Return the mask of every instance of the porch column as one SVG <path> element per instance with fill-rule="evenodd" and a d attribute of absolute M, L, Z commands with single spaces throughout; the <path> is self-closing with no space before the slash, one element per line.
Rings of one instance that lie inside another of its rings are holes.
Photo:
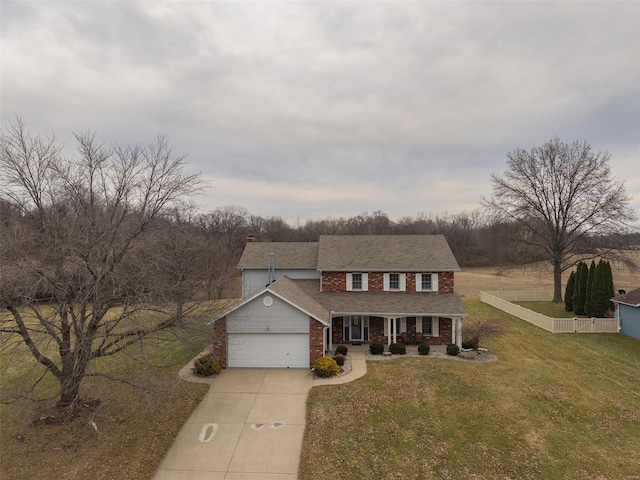
<path fill-rule="evenodd" d="M 333 350 L 332 344 L 333 332 L 333 319 L 334 318 L 330 317 L 329 326 L 329 332 L 328 330 L 329 337 L 329 347 L 328 345 L 329 350 Z"/>
<path fill-rule="evenodd" d="M 456 344 L 461 350 L 462 346 L 462 318 L 458 318 L 456 321 Z"/>
<path fill-rule="evenodd" d="M 457 334 L 456 336 L 457 324 L 456 319 L 452 318 L 451 319 L 452 332 L 451 343 L 453 344 L 457 344 L 456 342 Z"/>
<path fill-rule="evenodd" d="M 387 330 L 388 334 L 388 347 L 392 342 L 391 343 L 392 331 L 392 318 L 386 318 L 386 319 L 388 326 Z"/>

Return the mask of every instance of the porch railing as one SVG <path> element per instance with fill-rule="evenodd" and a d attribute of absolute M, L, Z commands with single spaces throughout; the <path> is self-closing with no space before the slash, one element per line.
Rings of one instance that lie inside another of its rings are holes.
<path fill-rule="evenodd" d="M 556 318 L 537 313 L 510 302 L 517 301 L 550 301 L 553 297 L 552 292 L 531 292 L 502 291 L 498 292 L 480 292 L 481 301 L 546 330 L 553 333 L 619 333 L 619 319 L 615 318 Z"/>

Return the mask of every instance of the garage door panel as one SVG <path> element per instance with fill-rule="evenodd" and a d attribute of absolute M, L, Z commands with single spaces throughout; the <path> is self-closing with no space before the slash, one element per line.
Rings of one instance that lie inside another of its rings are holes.
<path fill-rule="evenodd" d="M 228 367 L 261 368 L 309 368 L 309 334 L 272 334 L 260 333 L 258 334 L 228 334 Z"/>

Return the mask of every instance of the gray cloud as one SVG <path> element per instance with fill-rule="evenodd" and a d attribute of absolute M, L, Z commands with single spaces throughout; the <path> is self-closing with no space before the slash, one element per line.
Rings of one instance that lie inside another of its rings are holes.
<path fill-rule="evenodd" d="M 639 49 L 640 5 L 636 3 L 510 2 L 59 2 L 2 2 L 2 123 L 20 114 L 33 132 L 56 133 L 68 140 L 70 132 L 96 128 L 101 139 L 123 143 L 145 142 L 160 132 L 168 134 L 176 152 L 187 154 L 192 168 L 203 172 L 215 187 L 200 199 L 206 209 L 233 202 L 263 215 L 283 214 L 286 218 L 353 214 L 381 209 L 393 216 L 474 208 L 481 194 L 490 194 L 489 174 L 504 170 L 506 152 L 518 146 L 526 149 L 557 135 L 566 140 L 583 139 L 612 154 L 614 171 L 625 179 L 636 206 L 640 205 L 637 165 L 640 142 L 640 70 Z"/>

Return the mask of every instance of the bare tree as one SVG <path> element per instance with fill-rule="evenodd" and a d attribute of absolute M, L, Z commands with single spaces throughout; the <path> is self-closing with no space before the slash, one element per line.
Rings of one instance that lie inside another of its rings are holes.
<path fill-rule="evenodd" d="M 44 367 L 41 379 L 51 373 L 59 383 L 58 406 L 73 406 L 78 402 L 83 378 L 101 373 L 91 368 L 93 360 L 117 354 L 168 329 L 177 329 L 206 312 L 197 301 L 206 299 L 210 293 L 201 282 L 203 272 L 196 245 L 182 234 L 184 226 L 175 221 L 188 196 L 202 186 L 199 175 L 184 174 L 184 157 L 173 156 L 165 137 L 145 148 L 139 146 L 124 148 L 98 144 L 92 134 L 77 134 L 77 154 L 72 158 L 63 157 L 57 139 L 31 136 L 19 120 L 4 131 L 0 139 L 0 199 L 16 213 L 0 225 L 0 271 L 2 278 L 0 301 L 6 314 L 1 316 L 0 330 L 5 342 L 23 341 L 36 361 Z"/>
<path fill-rule="evenodd" d="M 553 302 L 562 302 L 561 273 L 585 257 L 578 251 L 581 244 L 590 246 L 593 255 L 610 256 L 618 253 L 611 241 L 601 244 L 600 239 L 622 238 L 631 231 L 631 225 L 637 218 L 636 212 L 627 205 L 631 197 L 626 195 L 623 183 L 614 181 L 609 164 L 610 154 L 606 152 L 594 152 L 587 142 L 562 143 L 557 137 L 539 147 L 535 147 L 528 151 L 518 148 L 507 154 L 507 169 L 503 176 L 492 174 L 493 194 L 492 199 L 483 199 L 483 204 L 499 217 L 516 222 L 521 226 L 522 241 L 543 250 L 553 268 L 554 286 Z"/>

